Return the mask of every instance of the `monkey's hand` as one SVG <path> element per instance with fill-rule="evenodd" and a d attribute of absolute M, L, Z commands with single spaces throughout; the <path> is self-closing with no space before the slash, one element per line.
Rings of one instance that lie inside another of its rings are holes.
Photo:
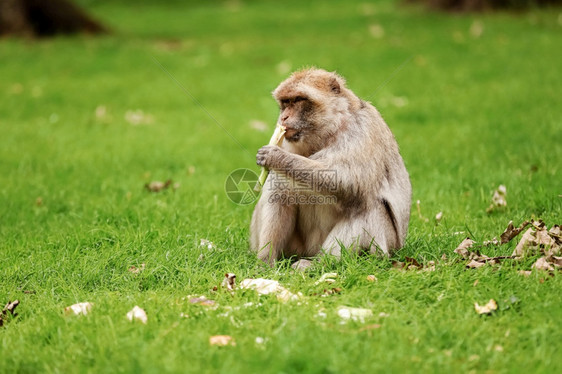
<path fill-rule="evenodd" d="M 256 158 L 257 165 L 269 168 L 275 168 L 279 166 L 277 161 L 283 158 L 283 157 L 286 152 L 279 147 L 274 145 L 266 145 L 259 149 Z"/>

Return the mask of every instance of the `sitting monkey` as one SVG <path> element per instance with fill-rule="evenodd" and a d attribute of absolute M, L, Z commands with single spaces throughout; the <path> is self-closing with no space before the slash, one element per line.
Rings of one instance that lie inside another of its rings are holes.
<path fill-rule="evenodd" d="M 264 146 L 257 152 L 257 164 L 269 168 L 270 172 L 252 217 L 250 245 L 259 258 L 271 264 L 283 257 L 309 258 L 321 254 L 340 256 L 342 247 L 355 251 L 381 252 L 386 255 L 403 246 L 407 232 L 411 206 L 411 184 L 395 138 L 375 107 L 359 98 L 345 86 L 345 80 L 339 75 L 320 69 L 311 68 L 296 72 L 278 86 L 272 94 L 280 106 L 279 123 L 287 129 L 281 146 Z"/>

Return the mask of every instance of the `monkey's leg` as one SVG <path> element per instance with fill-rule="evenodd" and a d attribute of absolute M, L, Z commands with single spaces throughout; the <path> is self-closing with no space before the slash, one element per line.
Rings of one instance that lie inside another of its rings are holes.
<path fill-rule="evenodd" d="M 257 236 L 257 247 L 258 257 L 271 265 L 282 256 L 283 251 L 289 244 L 292 238 L 295 228 L 296 216 L 296 205 L 286 205 L 270 202 L 266 200 L 260 200 L 259 229 Z"/>
<path fill-rule="evenodd" d="M 376 205 L 376 208 L 362 215 L 347 219 L 338 223 L 332 230 L 324 242 L 322 246 L 324 254 L 330 254 L 340 258 L 342 246 L 348 250 L 355 252 L 367 250 L 371 253 L 381 253 L 388 256 L 391 250 L 398 247 L 396 228 L 383 203 Z"/>

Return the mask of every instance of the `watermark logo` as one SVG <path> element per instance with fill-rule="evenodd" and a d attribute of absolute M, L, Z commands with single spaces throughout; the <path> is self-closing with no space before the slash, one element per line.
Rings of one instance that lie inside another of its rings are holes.
<path fill-rule="evenodd" d="M 241 205 L 246 205 L 254 203 L 258 199 L 260 192 L 255 190 L 255 187 L 258 182 L 258 175 L 252 170 L 243 168 L 235 170 L 229 174 L 225 182 L 225 191 L 229 199 L 236 204 Z"/>
<path fill-rule="evenodd" d="M 337 200 L 336 194 L 338 187 L 337 175 L 335 170 L 291 170 L 284 172 L 271 172 L 263 188 L 266 192 L 268 202 L 272 204 L 293 205 L 313 205 L 336 204 Z M 237 205 L 248 205 L 254 203 L 259 197 L 262 189 L 259 185 L 257 174 L 249 169 L 238 169 L 230 173 L 225 182 L 225 191 L 229 199 Z"/>

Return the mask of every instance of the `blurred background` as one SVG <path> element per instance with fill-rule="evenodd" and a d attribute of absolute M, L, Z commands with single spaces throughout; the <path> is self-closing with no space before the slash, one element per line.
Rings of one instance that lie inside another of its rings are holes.
<path fill-rule="evenodd" d="M 396 136 L 414 184 L 414 201 L 420 199 L 428 215 L 447 209 L 451 226 L 463 226 L 468 222 L 487 228 L 485 208 L 498 184 L 505 183 L 512 200 L 510 216 L 541 215 L 559 205 L 560 183 L 553 177 L 559 172 L 561 115 L 559 97 L 561 82 L 562 10 L 551 1 L 433 0 L 390 1 L 205 1 L 3 0 L 0 6 L 0 120 L 1 140 L 0 156 L 2 219 L 3 229 L 13 233 L 30 223 L 44 229 L 70 220 L 87 228 L 107 221 L 139 227 L 147 215 L 182 223 L 182 230 L 209 232 L 233 226 L 239 231 L 235 244 L 243 248 L 251 207 L 234 207 L 224 195 L 224 180 L 233 169 L 250 168 L 257 171 L 254 153 L 269 140 L 278 111 L 270 92 L 294 70 L 311 65 L 340 72 L 356 94 L 377 106 Z M 177 192 L 150 199 L 143 187 L 149 182 L 173 180 Z"/>

